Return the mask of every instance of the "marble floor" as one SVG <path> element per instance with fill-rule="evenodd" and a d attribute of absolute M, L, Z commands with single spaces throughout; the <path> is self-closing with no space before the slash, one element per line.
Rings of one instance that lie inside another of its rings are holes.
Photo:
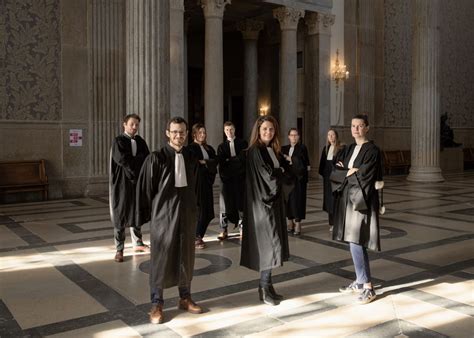
<path fill-rule="evenodd" d="M 382 217 L 382 251 L 370 253 L 373 278 L 378 298 L 368 305 L 355 305 L 355 297 L 338 293 L 338 287 L 350 283 L 354 277 L 351 259 L 346 245 L 331 240 L 325 213 L 321 211 L 322 199 L 322 181 L 311 181 L 308 190 L 308 211 L 301 237 L 290 237 L 291 261 L 274 271 L 275 288 L 286 297 L 279 306 L 272 307 L 259 302 L 257 294 L 258 274 L 239 266 L 240 245 L 237 233 L 227 242 L 216 241 L 218 229 L 216 218 L 208 229 L 207 248 L 196 253 L 195 277 L 192 284 L 193 298 L 207 310 L 203 315 L 193 315 L 177 310 L 177 289 L 165 290 L 165 324 L 152 326 L 148 321 L 149 301 L 148 274 L 149 254 L 133 254 L 129 243 L 125 251 L 125 263 L 114 263 L 114 247 L 106 197 L 74 199 L 0 206 L 0 337 L 39 336 L 64 337 L 217 336 L 440 337 L 472 337 L 474 333 L 473 311 L 474 241 L 474 171 L 456 175 L 447 175 L 445 183 L 425 184 L 408 182 L 404 176 L 387 177 L 384 198 L 387 211 Z M 145 240 L 149 238 L 149 228 L 144 226 Z"/>

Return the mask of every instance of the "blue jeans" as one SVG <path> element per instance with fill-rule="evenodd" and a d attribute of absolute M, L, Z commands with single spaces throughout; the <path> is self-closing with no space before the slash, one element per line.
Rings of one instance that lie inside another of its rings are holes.
<path fill-rule="evenodd" d="M 350 250 L 354 265 L 356 274 L 356 283 L 358 284 L 371 283 L 371 278 L 369 262 L 368 254 L 366 248 L 360 245 L 354 243 L 350 243 Z"/>

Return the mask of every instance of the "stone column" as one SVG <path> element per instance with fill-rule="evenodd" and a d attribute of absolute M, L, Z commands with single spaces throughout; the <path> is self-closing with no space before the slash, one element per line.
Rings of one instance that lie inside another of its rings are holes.
<path fill-rule="evenodd" d="M 414 16 L 414 26 L 412 94 L 411 163 L 410 173 L 407 179 L 411 181 L 428 182 L 440 182 L 444 180 L 441 174 L 440 163 L 440 103 L 439 80 L 439 54 L 440 50 L 439 41 L 439 0 L 416 0 L 414 4 L 415 11 Z"/>
<path fill-rule="evenodd" d="M 305 21 L 308 27 L 306 43 L 305 92 L 305 98 L 306 104 L 304 130 L 305 138 L 311 162 L 314 169 L 320 158 L 322 147 L 326 142 L 327 136 L 327 132 L 330 127 L 330 104 L 331 100 L 330 93 L 330 83 L 331 79 L 330 70 L 330 48 L 331 26 L 334 24 L 335 16 L 331 14 L 313 13 L 306 14 Z"/>
<path fill-rule="evenodd" d="M 166 123 L 170 116 L 170 2 L 153 0 L 127 0 L 127 7 L 126 16 L 127 29 L 126 33 L 127 47 L 126 101 L 127 113 L 137 113 L 142 119 L 140 126 L 140 133 L 145 139 L 151 151 L 159 149 L 165 144 L 165 131 Z"/>
<path fill-rule="evenodd" d="M 304 16 L 304 10 L 299 10 L 287 7 L 280 7 L 273 10 L 273 15 L 280 22 L 281 36 L 280 59 L 280 110 L 279 119 L 281 135 L 286 135 L 289 128 L 296 127 L 297 123 L 297 28 L 299 20 Z"/>
<path fill-rule="evenodd" d="M 242 132 L 243 137 L 248 140 L 254 123 L 258 115 L 258 107 L 257 103 L 258 91 L 258 51 L 257 47 L 259 33 L 263 28 L 263 22 L 252 20 L 246 20 L 238 23 L 237 28 L 241 31 L 244 42 L 244 117 L 243 122 L 244 129 Z"/>
<path fill-rule="evenodd" d="M 171 0 L 170 3 L 170 115 L 185 117 L 185 69 L 186 65 L 185 49 L 184 14 L 184 0 Z"/>
<path fill-rule="evenodd" d="M 106 193 L 108 189 L 109 157 L 112 140 L 121 133 L 121 122 L 125 113 L 125 41 L 124 37 L 125 27 L 123 20 L 125 13 L 125 4 L 120 1 L 101 0 L 89 2 L 90 28 L 90 60 L 91 64 L 90 85 L 92 98 L 90 104 L 90 161 L 90 176 L 85 195 L 94 195 Z"/>
<path fill-rule="evenodd" d="M 225 6 L 232 2 L 229 0 L 201 0 L 201 5 L 203 9 L 205 20 L 205 50 L 204 73 L 204 100 L 205 122 L 208 126 L 207 131 L 207 140 L 209 144 L 215 147 L 223 141 L 223 112 L 224 106 L 223 89 L 224 85 L 223 76 L 223 31 L 222 24 Z"/>

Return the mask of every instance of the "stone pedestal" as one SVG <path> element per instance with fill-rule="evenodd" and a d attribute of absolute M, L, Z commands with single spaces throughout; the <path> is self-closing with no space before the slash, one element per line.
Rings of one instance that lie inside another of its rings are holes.
<path fill-rule="evenodd" d="M 280 88 L 279 92 L 280 98 L 280 110 L 279 119 L 281 136 L 286 135 L 289 129 L 297 126 L 297 36 L 297 28 L 299 20 L 304 16 L 304 10 L 299 10 L 287 7 L 280 7 L 273 10 L 274 17 L 279 21 L 281 30 L 280 66 Z"/>
<path fill-rule="evenodd" d="M 229 0 L 201 0 L 201 5 L 203 9 L 205 20 L 205 50 L 204 73 L 204 96 L 205 124 L 209 126 L 207 129 L 207 142 L 216 148 L 223 140 L 223 108 L 224 110 L 223 91 L 224 84 L 223 75 L 223 33 L 222 24 L 225 6 L 232 2 Z"/>
<path fill-rule="evenodd" d="M 414 5 L 415 11 L 413 66 L 412 95 L 412 103 L 411 166 L 409 175 L 407 179 L 411 181 L 428 182 L 440 182 L 445 180 L 441 174 L 439 155 L 440 151 L 440 108 L 439 73 L 439 0 L 416 0 Z"/>
<path fill-rule="evenodd" d="M 440 153 L 440 166 L 443 173 L 456 173 L 464 171 L 464 157 L 462 148 L 444 148 Z"/>
<path fill-rule="evenodd" d="M 255 20 L 246 20 L 238 23 L 238 28 L 242 33 L 244 44 L 244 110 L 243 137 L 248 140 L 254 123 L 258 115 L 257 97 L 258 95 L 258 52 L 257 45 L 259 32 L 263 29 L 263 23 Z"/>
<path fill-rule="evenodd" d="M 128 0 L 126 14 L 127 25 L 126 38 L 127 54 L 126 61 L 127 65 L 126 84 L 126 105 L 127 113 L 136 113 L 141 117 L 140 134 L 146 141 L 151 152 L 160 148 L 166 143 L 165 132 L 166 124 L 170 116 L 170 1 L 144 0 Z"/>

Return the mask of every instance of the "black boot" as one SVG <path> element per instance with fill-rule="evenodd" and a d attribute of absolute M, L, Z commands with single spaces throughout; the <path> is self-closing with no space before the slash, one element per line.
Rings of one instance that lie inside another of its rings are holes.
<path fill-rule="evenodd" d="M 268 286 L 263 287 L 259 286 L 258 290 L 259 296 L 260 301 L 262 301 L 266 304 L 274 306 L 279 304 L 279 300 L 275 299 L 272 295 L 270 291 Z"/>
<path fill-rule="evenodd" d="M 276 292 L 272 284 L 270 284 L 268 288 L 273 298 L 280 301 L 281 299 L 282 301 L 284 297 L 281 295 L 276 293 Z"/>

